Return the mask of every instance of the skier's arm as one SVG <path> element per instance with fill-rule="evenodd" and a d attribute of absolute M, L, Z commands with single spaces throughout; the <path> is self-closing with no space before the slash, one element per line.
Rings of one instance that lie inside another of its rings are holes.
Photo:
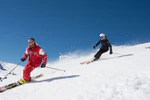
<path fill-rule="evenodd" d="M 112 47 L 110 43 L 110 54 L 114 53 L 112 51 Z"/>
<path fill-rule="evenodd" d="M 43 63 L 46 67 L 47 59 L 47 55 L 42 48 L 41 50 L 40 48 L 39 54 L 43 56 L 43 62 L 42 65 Z"/>
<path fill-rule="evenodd" d="M 24 54 L 21 59 L 23 61 L 25 61 L 28 56 L 28 55 L 27 48 Z"/>
<path fill-rule="evenodd" d="M 95 45 L 96 48 L 101 42 L 101 40 L 99 40 Z"/>
<path fill-rule="evenodd" d="M 112 47 L 109 41 L 107 42 L 110 49 L 110 54 L 114 53 L 112 51 Z"/>

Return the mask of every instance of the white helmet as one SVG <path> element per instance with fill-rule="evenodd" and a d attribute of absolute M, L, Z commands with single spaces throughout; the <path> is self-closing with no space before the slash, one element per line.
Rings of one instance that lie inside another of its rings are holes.
<path fill-rule="evenodd" d="M 104 33 L 100 33 L 99 37 L 100 35 L 100 39 L 101 38 L 105 37 L 105 34 Z"/>

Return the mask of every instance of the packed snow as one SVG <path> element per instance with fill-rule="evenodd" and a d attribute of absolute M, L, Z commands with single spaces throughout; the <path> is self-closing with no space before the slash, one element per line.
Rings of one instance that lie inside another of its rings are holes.
<path fill-rule="evenodd" d="M 51 62 L 47 64 L 47 68 L 38 68 L 34 70 L 31 74 L 33 76 L 38 74 L 43 73 L 43 77 L 39 78 L 34 81 L 1 93 L 0 94 L 0 100 L 150 100 L 150 62 L 149 64 L 150 56 L 150 49 L 146 49 L 145 47 L 150 46 L 150 43 L 141 44 L 132 46 L 113 46 L 113 54 L 109 56 L 109 51 L 101 56 L 100 60 L 87 65 L 88 64 L 81 65 L 80 62 L 85 61 L 91 60 L 96 52 L 97 51 L 93 51 L 85 54 L 71 53 L 65 55 L 61 55 L 59 61 Z M 19 80 L 22 76 L 23 67 L 18 66 L 6 79 L 0 82 L 0 86 L 2 86 L 10 83 Z M 3 77 L 17 65 L 13 64 L 7 63 L 1 61 L 0 63 L 5 67 L 0 69 L 0 77 Z M 58 70 L 57 69 L 66 70 L 66 72 Z M 55 69 L 50 69 L 52 68 L 57 68 Z"/>

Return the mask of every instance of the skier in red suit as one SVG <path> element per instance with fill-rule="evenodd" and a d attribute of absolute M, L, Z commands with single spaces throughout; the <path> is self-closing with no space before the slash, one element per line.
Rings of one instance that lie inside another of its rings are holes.
<path fill-rule="evenodd" d="M 28 40 L 28 44 L 29 46 L 27 47 L 25 52 L 21 59 L 21 61 L 25 61 L 27 58 L 28 56 L 28 61 L 23 71 L 23 77 L 24 83 L 30 81 L 30 73 L 36 68 L 41 65 L 41 69 L 42 68 L 46 67 L 47 59 L 47 55 L 42 48 L 37 45 L 34 38 L 29 38 Z"/>

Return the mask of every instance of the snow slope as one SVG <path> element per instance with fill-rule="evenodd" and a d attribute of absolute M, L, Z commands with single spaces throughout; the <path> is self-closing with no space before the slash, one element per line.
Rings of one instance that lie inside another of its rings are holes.
<path fill-rule="evenodd" d="M 106 53 L 102 55 L 101 60 L 94 62 L 88 65 L 80 65 L 80 62 L 86 60 L 91 59 L 96 51 L 92 52 L 87 56 L 75 54 L 61 56 L 61 60 L 47 64 L 47 66 L 66 70 L 66 72 L 59 71 L 48 68 L 43 69 L 39 68 L 35 69 L 32 73 L 32 76 L 43 72 L 44 76 L 38 79 L 34 82 L 29 83 L 4 92 L 0 94 L 0 100 L 150 100 L 150 65 L 149 61 L 150 57 L 150 49 L 145 49 L 146 46 L 150 46 L 150 43 L 143 44 L 132 46 L 113 46 L 113 50 L 114 54 L 110 55 Z M 17 75 L 10 75 L 7 80 L 0 82 L 0 86 L 16 81 L 21 78 L 23 69 L 20 67 L 13 72 Z M 7 71 L 0 70 L 1 78 Z M 12 66 L 8 64 L 4 63 L 8 66 Z M 12 69 L 8 67 L 4 69 Z"/>

